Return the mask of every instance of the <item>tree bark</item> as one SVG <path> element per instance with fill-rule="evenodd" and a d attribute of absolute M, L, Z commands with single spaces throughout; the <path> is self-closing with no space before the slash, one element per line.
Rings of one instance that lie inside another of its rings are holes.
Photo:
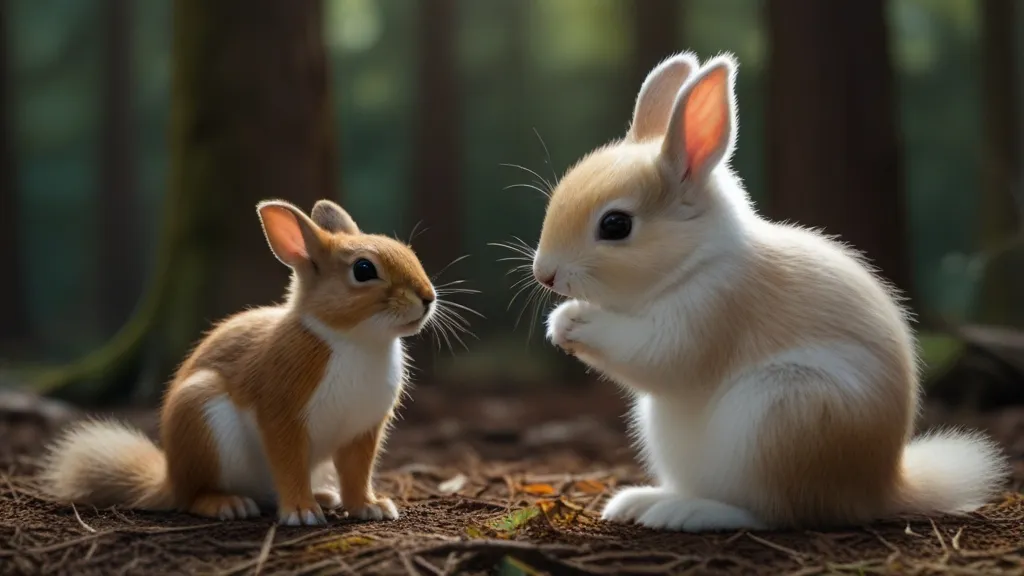
<path fill-rule="evenodd" d="M 8 35 L 9 27 L 10 1 L 0 0 L 0 260 L 9 273 L 6 280 L 0 283 L 0 342 L 10 342 L 27 337 L 29 330 L 24 285 L 20 280 L 25 276 L 21 267 L 22 259 L 19 232 L 19 209 L 16 154 L 14 142 L 15 131 L 13 106 L 10 97 L 12 91 L 11 78 L 11 39 Z"/>
<path fill-rule="evenodd" d="M 981 4 L 982 21 L 983 121 L 984 130 L 983 179 L 980 207 L 980 239 L 982 250 L 998 250 L 1022 226 L 1020 210 L 1024 207 L 1016 205 L 1014 197 L 1024 198 L 1021 179 L 1021 144 L 1019 99 L 1021 95 L 1017 82 L 1019 50 L 1016 37 L 1019 6 L 1017 0 L 987 0 Z M 1020 274 L 1013 271 L 1020 265 L 1019 255 L 1013 252 L 994 253 L 982 287 L 981 323 L 1006 324 L 1021 318 L 1017 303 L 1022 290 Z"/>
<path fill-rule="evenodd" d="M 323 29 L 323 8 L 321 0 L 238 0 L 211 2 L 204 0 L 176 0 L 176 15 L 187 31 L 177 35 L 179 57 L 184 59 L 181 82 L 177 85 L 178 111 L 175 146 L 180 157 L 177 165 L 186 186 L 202 188 L 216 216 L 205 224 L 204 231 L 219 251 L 211 280 L 213 289 L 205 311 L 208 318 L 216 318 L 239 311 L 242 307 L 268 303 L 283 297 L 288 271 L 269 253 L 254 207 L 262 199 L 277 198 L 289 200 L 308 212 L 317 199 L 335 196 L 336 180 L 334 123 Z"/>
<path fill-rule="evenodd" d="M 435 275 L 461 254 L 464 223 L 463 202 L 461 195 L 460 112 L 456 65 L 457 5 L 456 0 L 422 0 L 419 4 L 418 99 L 416 106 L 415 161 L 413 172 L 414 193 L 411 205 L 413 223 L 422 220 L 425 231 L 419 238 L 417 252 L 428 274 Z M 417 341 L 417 363 L 428 379 L 434 366 L 434 350 L 424 337 Z"/>
<path fill-rule="evenodd" d="M 818 0 L 769 0 L 767 7 L 770 52 L 766 120 L 767 143 L 768 215 L 823 229 L 864 252 L 883 275 L 909 297 L 913 296 L 900 147 L 896 125 L 896 114 L 884 0 L 863 0 L 855 2 L 822 2 Z"/>
<path fill-rule="evenodd" d="M 678 37 L 681 16 L 685 0 L 634 0 L 631 4 L 633 12 L 632 22 L 634 43 L 631 62 L 631 71 L 630 93 L 633 98 L 648 74 L 655 66 L 673 54 L 683 50 L 683 46 Z"/>
<path fill-rule="evenodd" d="M 141 305 L 121 330 L 105 345 L 72 365 L 43 371 L 34 378 L 35 388 L 80 401 L 114 400 L 127 387 L 151 386 L 149 392 L 136 396 L 151 400 L 187 351 L 213 320 L 283 296 L 287 270 L 268 252 L 254 206 L 263 198 L 285 198 L 309 210 L 315 198 L 334 195 L 334 128 L 327 81 L 326 56 L 321 34 L 321 1 L 303 0 L 294 2 L 175 0 L 173 7 L 173 48 L 170 185 L 163 212 L 163 223 L 155 273 Z M 150 374 L 154 382 L 140 381 L 139 374 Z"/>
<path fill-rule="evenodd" d="M 100 248 L 97 256 L 99 275 L 100 320 L 106 334 L 112 334 L 126 322 L 140 296 L 143 281 L 139 202 L 137 198 L 135 128 L 132 92 L 132 28 L 133 0 L 103 0 L 105 30 L 104 47 L 104 81 L 100 184 L 98 197 L 100 230 Z"/>
<path fill-rule="evenodd" d="M 418 85 L 419 89 L 416 118 L 413 214 L 417 220 L 421 219 L 430 230 L 424 234 L 420 256 L 428 272 L 435 273 L 461 252 L 462 207 L 460 188 L 460 118 L 456 72 L 455 40 L 457 33 L 457 6 L 455 0 L 422 0 L 420 4 Z"/>

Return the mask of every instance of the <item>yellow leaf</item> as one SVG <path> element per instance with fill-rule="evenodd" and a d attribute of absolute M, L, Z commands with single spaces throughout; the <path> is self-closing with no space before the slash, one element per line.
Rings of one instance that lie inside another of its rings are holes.
<path fill-rule="evenodd" d="M 595 480 L 588 480 L 580 480 L 575 482 L 574 487 L 576 491 L 583 492 L 589 494 L 599 494 L 605 492 L 607 488 L 604 484 Z"/>
<path fill-rule="evenodd" d="M 555 494 L 555 488 L 549 484 L 539 483 L 535 483 L 533 484 L 528 484 L 520 486 L 520 490 L 526 494 L 542 496 L 551 495 Z"/>

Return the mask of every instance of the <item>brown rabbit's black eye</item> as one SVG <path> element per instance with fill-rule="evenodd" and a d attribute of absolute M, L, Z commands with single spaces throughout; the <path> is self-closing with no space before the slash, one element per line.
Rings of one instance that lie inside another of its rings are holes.
<path fill-rule="evenodd" d="M 358 282 L 366 282 L 375 279 L 379 277 L 376 269 L 372 262 L 364 258 L 360 258 L 353 265 L 353 273 L 354 279 Z"/>
<path fill-rule="evenodd" d="M 632 227 L 632 217 L 625 212 L 612 210 L 606 213 L 601 219 L 599 224 L 598 235 L 601 240 L 621 240 L 626 238 L 630 235 Z"/>

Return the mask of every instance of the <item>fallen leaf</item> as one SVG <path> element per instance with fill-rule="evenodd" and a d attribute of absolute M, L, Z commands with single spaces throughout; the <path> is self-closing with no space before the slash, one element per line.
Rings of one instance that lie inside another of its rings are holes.
<path fill-rule="evenodd" d="M 607 487 L 602 483 L 595 480 L 586 479 L 577 481 L 574 484 L 574 490 L 588 494 L 600 494 L 606 491 Z"/>
<path fill-rule="evenodd" d="M 497 574 L 500 576 L 539 576 L 544 573 L 519 560 L 506 554 L 497 568 Z"/>
<path fill-rule="evenodd" d="M 584 508 L 562 497 L 555 499 L 549 499 L 538 502 L 537 506 L 544 514 L 551 523 L 557 525 L 566 525 L 574 523 L 589 523 L 590 519 L 583 513 Z"/>
<path fill-rule="evenodd" d="M 444 494 L 453 494 L 458 492 L 464 488 L 468 481 L 468 478 L 463 474 L 460 473 L 455 476 L 443 482 L 438 485 L 438 491 Z"/>
<path fill-rule="evenodd" d="M 520 486 L 519 490 L 524 493 L 532 495 L 544 496 L 556 494 L 556 490 L 552 485 L 543 483 L 535 483 L 533 484 L 528 484 Z"/>
<path fill-rule="evenodd" d="M 533 506 L 513 511 L 509 514 L 491 522 L 490 524 L 493 529 L 502 532 L 514 532 L 540 513 L 540 508 Z"/>

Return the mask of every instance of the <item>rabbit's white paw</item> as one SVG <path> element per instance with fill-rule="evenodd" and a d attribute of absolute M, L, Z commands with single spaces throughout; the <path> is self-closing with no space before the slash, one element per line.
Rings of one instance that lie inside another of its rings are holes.
<path fill-rule="evenodd" d="M 395 520 L 400 516 L 397 508 L 391 499 L 387 498 L 380 498 L 373 502 L 369 502 L 361 506 L 355 508 L 349 511 L 350 517 L 362 520 L 372 520 L 376 521 L 383 520 Z"/>
<path fill-rule="evenodd" d="M 690 532 L 725 531 L 744 529 L 760 529 L 765 526 L 749 512 L 743 509 L 716 501 L 704 499 L 690 499 L 677 496 L 667 496 L 651 504 L 636 522 L 648 528 Z"/>
<path fill-rule="evenodd" d="M 589 324 L 597 308 L 585 302 L 577 300 L 571 300 L 561 304 L 549 315 L 547 335 L 553 344 L 571 353 L 575 353 L 580 345 L 585 345 L 581 338 L 581 332 L 584 327 Z"/>
<path fill-rule="evenodd" d="M 628 523 L 636 521 L 656 503 L 670 497 L 669 492 L 662 488 L 654 487 L 632 487 L 621 490 L 612 497 L 603 509 L 601 519 L 607 521 Z"/>

